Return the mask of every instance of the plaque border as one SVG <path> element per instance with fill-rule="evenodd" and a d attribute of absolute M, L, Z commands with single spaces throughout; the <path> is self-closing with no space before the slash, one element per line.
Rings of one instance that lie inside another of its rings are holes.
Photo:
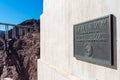
<path fill-rule="evenodd" d="M 117 69 L 117 53 L 116 40 L 117 42 L 116 37 L 116 18 L 113 14 L 109 14 L 109 15 L 98 18 L 83 22 L 73 25 L 73 39 L 74 37 L 73 41 L 73 45 L 74 57 L 78 60 L 79 60 L 90 63 L 95 64 L 106 67 L 110 68 Z M 110 57 L 111 55 L 110 60 L 110 62 L 104 62 L 106 61 L 102 62 L 101 61 L 103 60 L 100 60 L 100 63 L 99 61 L 95 61 L 94 58 L 90 60 L 89 59 L 85 60 L 87 59 L 83 59 L 86 57 L 83 58 L 83 56 L 77 55 L 75 53 L 75 26 L 80 25 L 82 24 L 91 22 L 96 21 L 102 19 L 105 18 L 109 18 L 109 27 L 110 31 L 109 29 L 110 33 L 109 38 L 111 39 L 110 42 L 111 47 L 110 45 L 111 50 L 110 48 L 111 52 Z"/>

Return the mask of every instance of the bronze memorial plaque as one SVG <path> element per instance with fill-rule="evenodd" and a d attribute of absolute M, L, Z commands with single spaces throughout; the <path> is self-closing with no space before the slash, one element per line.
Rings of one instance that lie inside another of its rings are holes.
<path fill-rule="evenodd" d="M 74 55 L 77 59 L 89 62 L 96 64 L 102 65 L 104 66 L 113 67 L 115 64 L 115 54 L 114 56 L 115 52 L 115 28 L 114 17 L 113 15 L 110 15 L 97 19 L 89 21 L 74 25 Z"/>

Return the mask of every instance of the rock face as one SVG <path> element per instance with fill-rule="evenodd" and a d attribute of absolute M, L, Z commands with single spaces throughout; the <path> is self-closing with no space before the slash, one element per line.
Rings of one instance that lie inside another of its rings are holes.
<path fill-rule="evenodd" d="M 33 33 L 31 34 L 29 33 L 23 37 L 21 37 L 21 39 L 17 41 L 14 45 L 17 51 L 18 55 L 22 57 L 21 59 L 23 59 L 22 67 L 24 67 L 24 71 L 23 69 L 25 75 L 26 75 L 27 78 L 28 76 L 28 80 L 37 80 L 37 60 L 39 57 L 39 51 L 40 53 L 39 49 L 40 51 L 39 42 L 39 33 Z"/>
<path fill-rule="evenodd" d="M 3 56 L 1 60 L 0 58 L 0 70 L 1 80 L 5 78 L 9 78 L 13 80 L 37 80 L 37 60 L 40 56 L 40 38 L 39 31 L 33 31 L 35 32 L 24 34 L 26 35 L 22 36 L 17 40 L 12 39 L 9 43 L 10 47 L 9 50 L 9 54 L 4 55 L 4 58 Z M 27 21 L 23 22 L 24 24 L 28 22 L 29 21 L 25 22 Z M 37 28 L 39 25 L 38 23 Z M 34 27 L 36 27 L 35 25 Z M 31 23 L 31 20 L 30 21 Z"/>

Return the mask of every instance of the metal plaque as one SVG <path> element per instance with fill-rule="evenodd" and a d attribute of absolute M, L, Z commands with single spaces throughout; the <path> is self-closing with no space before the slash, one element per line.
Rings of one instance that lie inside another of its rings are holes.
<path fill-rule="evenodd" d="M 74 55 L 77 59 L 89 62 L 96 64 L 102 65 L 110 67 L 113 67 L 115 64 L 115 54 L 114 56 L 115 52 L 115 33 L 114 16 L 112 15 L 108 15 L 110 16 L 107 16 L 97 19 L 89 21 L 74 25 Z"/>

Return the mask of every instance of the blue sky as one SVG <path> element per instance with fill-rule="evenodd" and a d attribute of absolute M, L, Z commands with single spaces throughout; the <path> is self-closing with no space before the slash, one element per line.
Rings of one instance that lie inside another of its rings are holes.
<path fill-rule="evenodd" d="M 29 19 L 36 18 L 34 19 L 39 19 L 39 18 L 43 11 L 43 0 L 0 0 L 0 22 L 8 23 L 17 24 L 18 24 L 23 21 Z"/>

